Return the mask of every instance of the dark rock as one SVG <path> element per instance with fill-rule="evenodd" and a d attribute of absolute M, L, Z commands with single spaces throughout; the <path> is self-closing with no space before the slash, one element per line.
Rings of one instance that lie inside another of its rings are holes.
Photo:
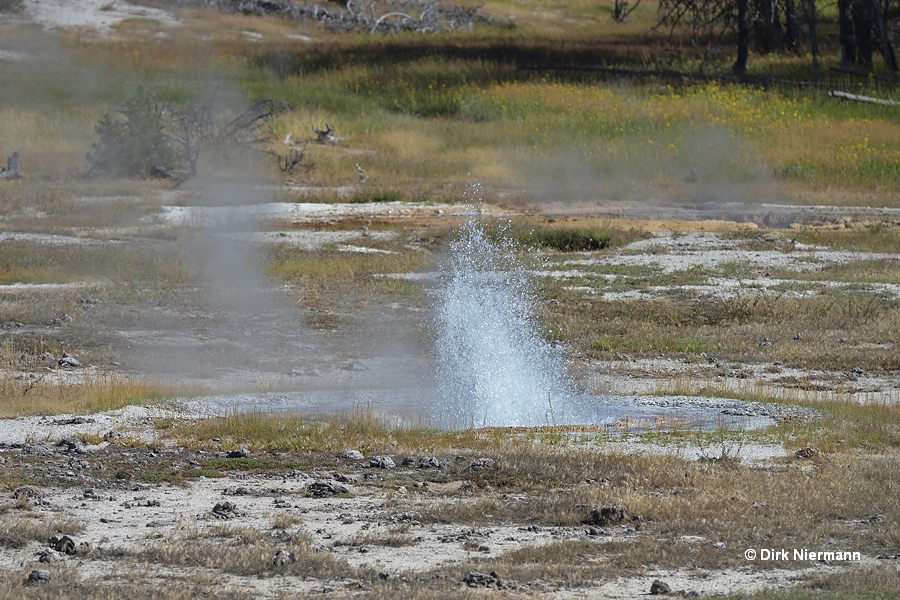
<path fill-rule="evenodd" d="M 486 587 L 494 583 L 494 578 L 489 575 L 482 574 L 476 571 L 471 571 L 463 578 L 463 582 L 470 587 Z"/>
<path fill-rule="evenodd" d="M 498 466 L 497 461 L 491 458 L 482 457 L 476 459 L 471 463 L 470 468 L 474 471 L 495 470 Z"/>
<path fill-rule="evenodd" d="M 431 468 L 436 469 L 441 469 L 441 462 L 437 457 L 431 456 L 429 457 L 423 457 L 419 459 L 418 466 L 419 469 L 427 469 Z"/>
<path fill-rule="evenodd" d="M 43 548 L 38 554 L 38 562 L 45 564 L 53 564 L 58 562 L 61 560 L 59 554 L 54 550 L 50 548 Z"/>
<path fill-rule="evenodd" d="M 151 528 L 156 528 L 169 526 L 174 525 L 174 520 L 168 519 L 157 520 L 151 521 L 146 524 L 146 527 Z"/>
<path fill-rule="evenodd" d="M 337 495 L 346 494 L 350 492 L 350 488 L 340 483 L 333 480 L 320 479 L 310 484 L 307 489 L 315 497 L 319 498 Z"/>
<path fill-rule="evenodd" d="M 671 589 L 669 585 L 665 582 L 660 580 L 654 580 L 651 585 L 650 592 L 651 595 L 663 595 L 671 593 Z"/>
<path fill-rule="evenodd" d="M 212 516 L 221 519 L 229 519 L 241 516 L 245 516 L 245 513 L 239 512 L 234 504 L 228 501 L 225 501 L 216 503 L 212 511 Z"/>
<path fill-rule="evenodd" d="M 44 443 L 38 443 L 36 444 L 27 444 L 22 447 L 22 454 L 40 457 L 48 457 L 54 455 L 54 451 Z"/>
<path fill-rule="evenodd" d="M 55 425 L 78 425 L 96 423 L 95 419 L 78 416 L 74 417 L 55 419 L 51 422 Z"/>
<path fill-rule="evenodd" d="M 37 487 L 29 485 L 25 485 L 16 488 L 13 492 L 12 497 L 17 500 L 34 500 L 42 498 L 43 494 Z"/>
<path fill-rule="evenodd" d="M 797 450 L 794 454 L 796 458 L 800 458 L 807 459 L 812 458 L 820 454 L 820 452 L 818 449 L 810 447 L 806 447 Z"/>
<path fill-rule="evenodd" d="M 84 461 L 79 458 L 73 458 L 75 457 L 69 459 L 69 468 L 78 471 L 82 471 L 90 466 L 87 462 Z"/>
<path fill-rule="evenodd" d="M 388 456 L 378 455 L 380 456 L 374 456 L 370 458 L 370 467 L 374 467 L 384 469 L 390 469 L 395 467 L 396 465 L 392 458 Z"/>
<path fill-rule="evenodd" d="M 63 448 L 63 452 L 81 454 L 87 454 L 89 451 L 84 443 L 79 438 L 66 438 L 59 441 L 56 445 L 59 447 Z"/>
<path fill-rule="evenodd" d="M 343 483 L 355 483 L 357 480 L 357 478 L 353 476 L 349 476 L 345 474 L 338 472 L 334 472 L 333 475 L 334 480 Z"/>
<path fill-rule="evenodd" d="M 289 564 L 296 562 L 296 557 L 294 553 L 283 549 L 278 550 L 273 558 L 272 562 L 275 567 L 283 567 Z"/>
<path fill-rule="evenodd" d="M 397 523 L 398 522 L 404 522 L 414 524 L 419 524 L 419 520 L 421 517 L 420 513 L 413 511 L 405 511 L 400 513 L 395 514 L 390 517 L 390 521 Z"/>
<path fill-rule="evenodd" d="M 592 508 L 591 512 L 587 520 L 587 524 L 604 526 L 624 521 L 627 517 L 627 513 L 623 504 L 610 504 Z"/>
<path fill-rule="evenodd" d="M 62 357 L 58 359 L 57 364 L 60 368 L 82 368 L 83 364 L 74 357 L 67 354 L 68 353 L 63 353 Z"/>
<path fill-rule="evenodd" d="M 49 571 L 45 570 L 33 569 L 29 574 L 25 582 L 26 585 L 36 585 L 46 583 L 50 581 L 51 575 Z"/>
<path fill-rule="evenodd" d="M 235 450 L 231 451 L 226 454 L 226 458 L 232 459 L 237 458 L 250 458 L 251 454 L 249 450 L 245 448 L 241 448 L 243 449 Z"/>
<path fill-rule="evenodd" d="M 64 535 L 60 537 L 54 537 L 49 540 L 51 548 L 57 552 L 64 554 L 71 555 L 77 554 L 77 547 L 74 540 L 69 535 Z"/>

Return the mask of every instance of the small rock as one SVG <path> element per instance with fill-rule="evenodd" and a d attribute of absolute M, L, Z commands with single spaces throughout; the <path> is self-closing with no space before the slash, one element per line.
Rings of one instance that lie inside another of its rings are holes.
<path fill-rule="evenodd" d="M 62 357 L 58 359 L 57 364 L 60 368 L 81 368 L 83 367 L 82 363 L 75 358 L 64 353 Z"/>
<path fill-rule="evenodd" d="M 25 485 L 16 488 L 13 492 L 12 497 L 17 500 L 34 500 L 42 498 L 43 494 L 37 487 L 29 485 Z"/>
<path fill-rule="evenodd" d="M 174 520 L 168 519 L 157 520 L 151 521 L 146 524 L 146 527 L 151 528 L 156 528 L 169 526 L 174 525 Z"/>
<path fill-rule="evenodd" d="M 294 553 L 283 549 L 279 549 L 276 553 L 272 561 L 273 565 L 277 567 L 282 567 L 288 564 L 296 562 L 296 557 Z"/>
<path fill-rule="evenodd" d="M 225 501 L 216 503 L 212 511 L 212 515 L 216 518 L 225 519 L 230 519 L 240 515 L 242 513 L 238 513 L 234 504 L 228 501 Z"/>
<path fill-rule="evenodd" d="M 36 569 L 30 572 L 25 582 L 26 585 L 34 585 L 46 583 L 50 581 L 51 575 L 49 571 Z"/>
<path fill-rule="evenodd" d="M 470 587 L 486 587 L 494 584 L 495 578 L 489 575 L 486 575 L 476 571 L 471 571 L 463 578 L 463 582 Z"/>
<path fill-rule="evenodd" d="M 491 458 L 484 457 L 476 459 L 471 463 L 470 467 L 473 471 L 477 471 L 492 470 L 497 468 L 497 461 Z"/>
<path fill-rule="evenodd" d="M 441 462 L 437 457 L 431 456 L 429 457 L 423 457 L 419 459 L 418 466 L 419 469 L 427 469 L 431 468 L 436 469 L 441 469 Z"/>
<path fill-rule="evenodd" d="M 353 449 L 346 449 L 340 452 L 339 457 L 343 459 L 350 460 L 358 461 L 364 459 L 364 455 L 360 451 Z"/>
<path fill-rule="evenodd" d="M 39 443 L 35 444 L 27 444 L 22 447 L 22 454 L 40 457 L 48 457 L 54 455 L 54 452 L 50 447 L 43 443 Z"/>
<path fill-rule="evenodd" d="M 307 489 L 314 497 L 321 498 L 329 496 L 345 494 L 349 493 L 350 489 L 346 486 L 333 480 L 323 480 L 318 480 L 309 485 Z"/>
<path fill-rule="evenodd" d="M 797 458 L 809 459 L 819 455 L 820 451 L 818 449 L 810 447 L 806 447 L 797 450 L 794 454 Z"/>
<path fill-rule="evenodd" d="M 671 589 L 669 585 L 665 582 L 660 580 L 654 580 L 651 585 L 650 592 L 651 595 L 663 595 L 671 593 Z"/>
<path fill-rule="evenodd" d="M 77 547 L 74 540 L 69 535 L 64 535 L 60 537 L 54 537 L 49 540 L 51 548 L 57 552 L 69 555 L 73 555 L 77 553 Z"/>
<path fill-rule="evenodd" d="M 241 448 L 243 449 L 235 450 L 231 451 L 226 454 L 226 458 L 232 459 L 237 458 L 250 458 L 251 454 L 249 450 L 245 448 Z"/>
<path fill-rule="evenodd" d="M 66 438 L 56 443 L 57 447 L 62 447 L 64 452 L 68 453 L 83 454 L 89 453 L 89 451 L 84 443 L 79 438 Z"/>
<path fill-rule="evenodd" d="M 727 547 L 725 543 L 721 541 L 720 541 L 713 544 L 713 547 L 719 550 L 725 550 Z"/>
<path fill-rule="evenodd" d="M 45 564 L 53 564 L 58 562 L 61 560 L 59 554 L 54 550 L 50 548 L 43 548 L 38 554 L 38 562 Z"/>
<path fill-rule="evenodd" d="M 624 521 L 627 517 L 627 513 L 623 504 L 610 504 L 592 508 L 591 512 L 587 520 L 587 524 L 605 526 L 610 524 Z"/>
<path fill-rule="evenodd" d="M 390 469 L 395 467 L 396 465 L 392 458 L 388 456 L 378 455 L 380 456 L 374 456 L 370 458 L 370 467 L 374 467 L 384 469 Z"/>

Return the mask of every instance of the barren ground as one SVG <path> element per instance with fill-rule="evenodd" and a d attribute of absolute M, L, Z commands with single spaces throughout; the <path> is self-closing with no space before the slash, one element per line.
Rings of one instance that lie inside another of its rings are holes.
<path fill-rule="evenodd" d="M 647 536 L 666 537 L 662 523 L 561 524 L 534 524 L 533 518 L 436 518 L 446 505 L 530 503 L 547 491 L 508 492 L 477 481 L 480 450 L 469 446 L 435 453 L 403 447 L 378 452 L 393 458 L 395 468 L 370 466 L 371 455 L 355 459 L 334 452 L 253 454 L 230 459 L 215 439 L 185 447 L 167 433 L 173 425 L 234 409 L 277 410 L 294 407 L 312 413 L 359 406 L 360 400 L 347 401 L 358 387 L 383 390 L 367 406 L 384 414 L 421 414 L 424 408 L 383 382 L 407 368 L 403 390 L 415 389 L 413 373 L 427 364 L 408 365 L 416 353 L 407 346 L 394 352 L 367 340 L 385 330 L 366 325 L 373 317 L 410 330 L 423 327 L 421 298 L 401 295 L 398 305 L 377 310 L 361 298 L 332 309 L 341 313 L 333 328 L 299 327 L 293 332 L 227 321 L 228 306 L 211 309 L 192 287 L 159 299 L 120 294 L 101 283 L 4 287 L 1 293 L 12 299 L 37 291 L 46 305 L 72 314 L 71 321 L 7 322 L 5 339 L 41 338 L 43 345 L 65 348 L 85 363 L 82 369 L 59 369 L 54 364 L 58 357 L 20 357 L 13 378 L 73 381 L 108 375 L 180 378 L 218 391 L 210 397 L 188 398 L 156 407 L 132 407 L 109 413 L 18 418 L 3 420 L 0 453 L 8 487 L 2 523 L 12 531 L 16 522 L 46 523 L 47 532 L 69 533 L 76 547 L 55 546 L 42 533 L 1 548 L 0 566 L 24 580 L 33 569 L 49 569 L 53 581 L 66 586 L 76 581 L 87 590 L 159 582 L 236 597 L 273 598 L 315 593 L 389 595 L 420 587 L 425 594 L 455 596 L 480 587 L 556 597 L 628 598 L 647 594 L 654 579 L 663 580 L 675 591 L 717 594 L 795 586 L 806 576 L 881 564 L 882 560 L 865 552 L 857 563 L 785 563 L 784 568 L 752 562 L 715 569 L 693 566 L 657 568 L 651 555 L 643 569 L 614 570 L 611 576 L 515 580 L 460 577 L 515 551 L 557 543 L 638 544 Z M 701 295 L 732 294 L 769 285 L 765 270 L 792 264 L 840 262 L 861 256 L 814 247 L 747 253 L 722 235 L 736 224 L 697 215 L 695 220 L 661 221 L 654 236 L 611 254 L 587 255 L 550 266 L 541 275 L 565 281 L 577 277 L 582 294 L 606 293 L 580 271 L 585 265 L 648 264 L 675 270 L 733 260 L 748 261 L 761 273 L 759 280 L 722 280 L 697 291 Z M 430 230 L 455 225 L 469 207 L 428 205 L 270 205 L 252 208 L 266 222 L 265 233 L 237 233 L 250 247 L 275 242 L 309 250 L 331 248 L 339 252 L 371 250 L 379 241 L 422 240 Z M 690 462 L 727 458 L 747 469 L 779 470 L 800 461 L 781 445 L 743 441 L 658 444 L 626 435 L 572 435 L 571 451 L 613 456 L 667 455 Z M 667 357 L 633 359 L 624 353 L 610 360 L 585 362 L 579 374 L 597 392 L 643 396 L 677 379 L 734 382 L 727 369 L 712 361 Z M 893 373 L 803 372 L 746 364 L 740 380 L 744 386 L 790 386 L 791 381 L 815 382 L 853 401 L 894 401 L 900 382 Z M 201 218 L 184 207 L 162 206 L 157 217 L 100 237 L 4 232 L 4 237 L 42 245 L 156 243 L 150 235 Z M 233 343 L 238 351 L 215 354 L 213 364 L 178 372 L 153 356 L 180 351 L 179 358 Z M 310 571 L 293 567 L 288 553 L 301 551 L 336 559 L 341 567 Z M 254 568 L 219 564 L 253 530 Z M 712 547 L 720 541 L 706 535 L 688 535 L 681 541 L 689 547 Z M 209 310 L 227 323 L 221 330 L 204 325 Z M 633 293 L 633 302 L 668 291 L 663 287 Z M 276 305 L 262 319 L 283 318 L 291 310 Z M 259 390 L 261 385 L 276 392 L 224 393 L 233 387 Z M 246 327 L 243 343 L 228 332 Z M 741 554 L 745 549 L 722 546 L 721 553 Z M 252 308 L 238 307 L 241 319 L 255 314 Z M 165 311 L 162 320 L 145 318 L 152 311 Z M 372 232 L 360 234 L 360 222 L 371 224 Z M 618 219 L 640 218 L 617 209 Z M 545 215 L 541 219 L 598 217 Z M 204 550 L 193 557 L 183 546 Z M 307 406 L 286 406 L 303 397 Z"/>

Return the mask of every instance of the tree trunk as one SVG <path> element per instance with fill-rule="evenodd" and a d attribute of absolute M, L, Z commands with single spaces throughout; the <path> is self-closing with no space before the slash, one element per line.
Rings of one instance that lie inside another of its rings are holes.
<path fill-rule="evenodd" d="M 785 0 L 785 20 L 786 30 L 784 40 L 784 44 L 787 49 L 792 50 L 796 49 L 799 43 L 799 33 L 800 27 L 796 4 L 795 0 Z"/>
<path fill-rule="evenodd" d="M 885 14 L 882 8 L 880 0 L 871 0 L 873 7 L 879 42 L 880 51 L 888 67 L 892 72 L 896 72 L 898 68 L 896 57 L 887 31 Z"/>
<path fill-rule="evenodd" d="M 779 16 L 778 3 L 779 0 L 754 0 L 754 7 L 756 15 L 754 22 L 755 27 L 757 30 L 755 38 L 757 44 L 763 52 L 780 52 L 784 49 L 782 28 Z"/>
<path fill-rule="evenodd" d="M 838 0 L 839 16 L 839 27 L 841 51 L 841 67 L 847 69 L 856 64 L 857 60 L 857 55 L 856 38 L 855 34 L 851 8 L 854 0 Z"/>
<path fill-rule="evenodd" d="M 814 80 L 817 84 L 820 78 L 819 67 L 819 53 L 817 41 L 817 34 L 816 30 L 817 20 L 815 0 L 802 0 L 806 3 L 805 10 L 805 15 L 809 31 L 810 39 L 810 44 L 813 61 L 814 76 Z"/>
<path fill-rule="evenodd" d="M 737 0 L 738 15 L 737 16 L 737 57 L 732 69 L 733 73 L 737 75 L 742 75 L 746 73 L 748 57 L 748 51 L 750 35 L 749 18 L 749 4 L 750 0 Z"/>

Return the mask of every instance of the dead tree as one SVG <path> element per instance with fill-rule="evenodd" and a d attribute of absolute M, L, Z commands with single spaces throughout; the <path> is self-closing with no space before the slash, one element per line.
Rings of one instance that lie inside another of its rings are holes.
<path fill-rule="evenodd" d="M 95 128 L 100 136 L 100 142 L 93 144 L 94 152 L 86 155 L 91 167 L 88 175 L 96 171 L 114 175 L 169 178 L 178 186 L 197 173 L 197 161 L 203 148 L 210 145 L 251 147 L 265 152 L 273 134 L 263 128 L 271 119 L 291 108 L 287 102 L 277 99 L 260 100 L 228 121 L 215 113 L 215 95 L 205 102 L 184 106 L 159 101 L 150 90 L 140 88 L 137 95 L 126 103 L 120 112 L 125 118 L 117 119 L 109 115 L 104 116 Z M 302 154 L 295 159 L 300 162 Z"/>
<path fill-rule="evenodd" d="M 615 21 L 620 23 L 625 21 L 628 16 L 639 6 L 641 0 L 637 0 L 632 3 L 628 0 L 614 0 L 613 18 Z"/>
<path fill-rule="evenodd" d="M 8 157 L 6 169 L 0 166 L 0 178 L 5 179 L 10 179 L 21 178 L 22 175 L 19 169 L 19 155 L 18 151 L 14 151 L 12 155 Z"/>
<path fill-rule="evenodd" d="M 248 14 L 276 14 L 284 18 L 315 22 L 324 27 L 350 32 L 385 33 L 395 33 L 401 31 L 415 31 L 421 33 L 449 32 L 471 28 L 476 19 L 489 20 L 477 13 L 483 5 L 465 7 L 448 0 L 339 0 L 333 3 L 325 0 L 312 4 L 308 2 L 296 3 L 290 0 L 180 0 L 185 4 L 199 5 Z"/>
<path fill-rule="evenodd" d="M 335 143 L 336 139 L 334 135 L 334 127 L 326 122 L 325 124 L 326 130 L 320 130 L 315 127 L 312 128 L 313 132 L 317 135 L 316 141 L 321 144 Z"/>

